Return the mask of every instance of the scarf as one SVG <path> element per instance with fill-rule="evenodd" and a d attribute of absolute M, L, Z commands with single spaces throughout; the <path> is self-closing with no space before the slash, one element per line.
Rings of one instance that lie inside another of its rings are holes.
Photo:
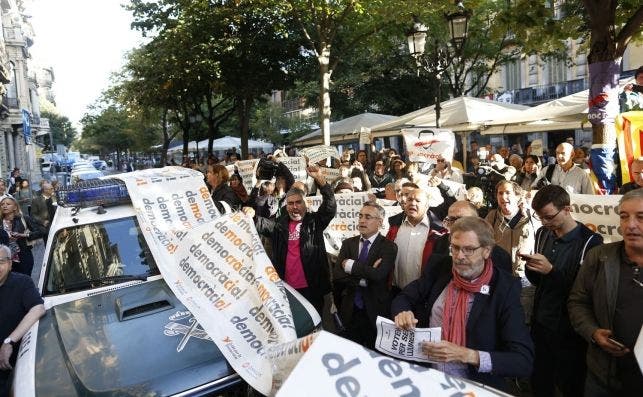
<path fill-rule="evenodd" d="M 476 280 L 468 280 L 461 277 L 452 266 L 452 271 L 453 277 L 447 287 L 443 317 L 442 333 L 442 339 L 449 341 L 460 346 L 466 346 L 466 326 L 468 301 L 472 294 L 480 292 L 482 286 L 488 286 L 491 280 L 493 273 L 493 267 L 491 259 L 489 257 L 485 262 L 482 274 Z"/>

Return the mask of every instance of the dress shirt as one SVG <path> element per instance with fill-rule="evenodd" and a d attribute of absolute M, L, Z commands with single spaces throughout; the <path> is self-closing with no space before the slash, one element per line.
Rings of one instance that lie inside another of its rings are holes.
<path fill-rule="evenodd" d="M 430 230 L 430 225 L 427 214 L 418 224 L 414 226 L 409 222 L 408 218 L 405 218 L 400 227 L 395 239 L 398 249 L 395 264 L 394 277 L 393 284 L 402 289 L 411 282 L 419 278 L 421 273 L 423 253 Z"/>

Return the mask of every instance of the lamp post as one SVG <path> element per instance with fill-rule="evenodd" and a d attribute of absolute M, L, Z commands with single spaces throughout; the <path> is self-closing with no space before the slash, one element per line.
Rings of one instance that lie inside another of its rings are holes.
<path fill-rule="evenodd" d="M 467 36 L 468 24 L 471 15 L 470 11 L 464 8 L 462 1 L 458 1 L 457 6 L 458 10 L 444 15 L 449 25 L 450 39 L 451 46 L 441 46 L 436 37 L 434 44 L 433 51 L 429 56 L 425 56 L 425 48 L 428 28 L 416 18 L 414 18 L 414 24 L 407 34 L 408 45 L 410 54 L 415 58 L 418 69 L 418 77 L 420 67 L 423 67 L 429 74 L 433 75 L 436 81 L 436 99 L 435 103 L 436 119 L 436 128 L 440 127 L 439 123 L 441 107 L 441 77 L 443 72 L 450 66 L 454 56 L 459 56 Z M 453 49 L 453 55 L 450 53 Z"/>

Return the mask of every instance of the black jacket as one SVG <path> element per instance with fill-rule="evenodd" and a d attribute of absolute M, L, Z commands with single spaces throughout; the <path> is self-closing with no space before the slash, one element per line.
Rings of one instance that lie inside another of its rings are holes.
<path fill-rule="evenodd" d="M 319 209 L 315 212 L 308 212 L 303 216 L 300 232 L 300 254 L 304 272 L 308 286 L 312 293 L 321 297 L 330 291 L 330 275 L 323 233 L 326 228 L 334 217 L 337 209 L 334 195 L 329 183 L 320 188 L 323 199 Z M 255 222 L 258 233 L 271 238 L 272 242 L 274 265 L 280 277 L 285 280 L 286 257 L 288 248 L 289 226 L 290 219 L 288 213 L 284 211 L 277 219 L 273 220 L 257 216 Z"/>
<path fill-rule="evenodd" d="M 242 204 L 241 200 L 227 183 L 220 183 L 212 192 L 212 199 L 216 205 L 218 201 L 223 201 L 229 204 L 232 210 L 238 210 L 241 208 Z M 223 211 L 217 206 L 221 213 Z"/>

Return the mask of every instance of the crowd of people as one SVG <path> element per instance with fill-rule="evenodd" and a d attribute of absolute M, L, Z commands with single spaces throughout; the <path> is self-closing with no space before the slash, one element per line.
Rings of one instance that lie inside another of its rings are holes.
<path fill-rule="evenodd" d="M 393 149 L 369 157 L 367 152 L 344 153 L 334 166 L 340 169 L 340 178 L 331 182 L 319 171 L 327 162 L 307 165 L 308 180 L 296 181 L 288 168 L 274 159 L 260 159 L 257 175 L 258 182 L 249 194 L 240 195 L 233 187 L 235 177 L 223 166 L 209 165 L 207 177 L 217 198 L 231 197 L 228 204 L 252 216 L 280 277 L 308 298 L 318 311 L 329 310 L 328 296 L 340 320 L 335 332 L 368 348 L 375 347 L 377 315 L 390 318 L 401 328 L 442 327 L 442 342 L 423 342 L 422 348 L 438 369 L 504 390 L 532 395 L 603 396 L 635 393 L 643 388 L 643 375 L 632 352 L 643 323 L 643 279 L 640 270 L 643 265 L 643 192 L 640 174 L 643 158 L 631 164 L 636 180 L 624 186 L 619 212 L 623 241 L 603 245 L 603 238 L 572 217 L 571 194 L 591 194 L 595 192 L 579 152 L 569 141 L 557 145 L 555 163 L 542 167 L 542 157 L 531 154 L 516 158 L 504 150 L 490 151 L 488 161 L 493 177 L 493 208 L 487 208 L 474 186 L 469 188 L 465 199 L 459 199 L 451 182 L 462 183 L 468 175 L 458 164 L 440 156 L 434 166 L 404 161 Z M 343 241 L 337 257 L 327 254 L 323 233 L 337 212 L 334 194 L 365 191 L 373 194 L 360 210 L 357 222 L 358 235 Z M 316 212 L 307 210 L 305 196 L 312 194 L 322 195 L 322 204 Z M 401 213 L 390 217 L 386 216 L 386 206 L 399 206 Z M 266 173 L 274 179 L 260 178 Z M 229 180 L 228 188 L 219 186 Z"/>
<path fill-rule="evenodd" d="M 587 172 L 587 152 L 567 141 L 556 146 L 553 161 L 526 151 L 522 157 L 507 148 L 481 148 L 473 141 L 465 163 L 439 156 L 432 165 L 407 161 L 394 150 L 345 152 L 337 159 L 306 165 L 307 177 L 297 181 L 290 169 L 271 155 L 259 158 L 255 186 L 248 192 L 235 166 L 240 156 L 231 152 L 223 162 L 211 157 L 204 163 L 184 164 L 201 171 L 220 212 L 243 211 L 252 218 L 280 278 L 304 295 L 320 313 L 336 312 L 338 320 L 334 332 L 372 349 L 376 338 L 375 320 L 379 316 L 390 318 L 401 328 L 442 327 L 442 342 L 422 342 L 422 349 L 438 369 L 504 390 L 535 395 L 600 396 L 634 393 L 643 389 L 643 376 L 632 351 L 643 324 L 643 217 L 643 158 L 634 160 L 630 167 L 635 180 L 622 186 L 619 213 L 623 241 L 605 244 L 600 236 L 572 217 L 571 194 L 592 194 L 596 191 Z M 7 182 L 0 180 L 0 296 L 16 282 L 24 289 L 27 282 L 13 273 L 31 276 L 33 243 L 46 238 L 55 209 L 55 186 L 44 180 L 37 193 L 17 173 Z M 371 195 L 358 213 L 356 236 L 343 241 L 336 257 L 326 252 L 324 232 L 337 213 L 335 194 L 367 191 Z M 9 367 L 16 350 L 11 348 L 19 335 L 19 323 L 15 323 L 1 335 L 10 335 L 0 351 L 0 371 Z M 318 194 L 322 200 L 317 211 L 308 210 L 305 197 Z M 39 300 L 29 298 L 21 313 L 39 312 Z M 339 178 L 330 181 L 322 171 L 324 167 L 338 168 Z M 387 206 L 398 206 L 399 214 L 387 217 Z"/>

